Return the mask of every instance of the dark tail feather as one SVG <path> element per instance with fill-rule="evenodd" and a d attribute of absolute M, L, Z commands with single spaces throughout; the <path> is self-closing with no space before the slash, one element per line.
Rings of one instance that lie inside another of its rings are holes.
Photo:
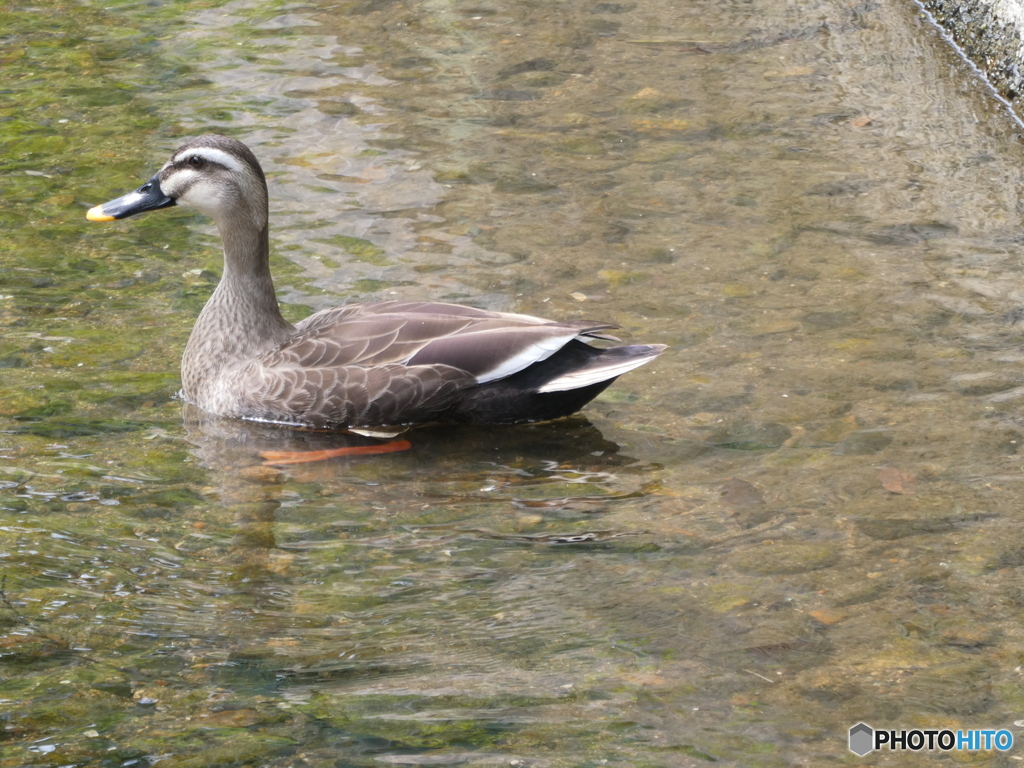
<path fill-rule="evenodd" d="M 620 375 L 653 359 L 664 349 L 664 345 L 632 345 L 600 349 L 574 339 L 552 356 L 529 367 L 510 377 L 483 385 L 469 392 L 444 418 L 448 421 L 488 424 L 505 424 L 551 420 L 576 412 L 604 390 Z"/>

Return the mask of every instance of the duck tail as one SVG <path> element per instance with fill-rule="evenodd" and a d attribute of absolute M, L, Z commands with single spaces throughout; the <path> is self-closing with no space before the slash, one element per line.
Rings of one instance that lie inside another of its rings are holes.
<path fill-rule="evenodd" d="M 583 388 L 602 382 L 612 380 L 623 374 L 641 366 L 656 358 L 666 347 L 666 345 L 626 345 L 604 349 L 586 365 L 558 376 L 548 381 L 536 390 L 540 393 L 559 392 Z"/>
<path fill-rule="evenodd" d="M 443 421 L 484 424 L 509 424 L 545 421 L 566 416 L 579 410 L 610 385 L 617 377 L 654 359 L 665 349 L 665 345 L 628 345 L 601 349 L 573 339 L 557 353 L 509 377 L 484 384 L 466 392 L 464 398 L 442 417 Z"/>

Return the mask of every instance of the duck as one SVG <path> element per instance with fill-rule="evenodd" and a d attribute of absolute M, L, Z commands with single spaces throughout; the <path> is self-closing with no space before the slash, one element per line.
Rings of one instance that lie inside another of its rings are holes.
<path fill-rule="evenodd" d="M 212 217 L 223 243 L 223 274 L 190 333 L 181 361 L 181 399 L 214 416 L 299 427 L 392 436 L 414 426 L 434 423 L 502 425 L 548 421 L 576 413 L 621 375 L 654 360 L 667 346 L 659 344 L 600 345 L 602 341 L 620 342 L 609 334 L 615 324 L 580 320 L 561 321 L 440 302 L 403 300 L 348 304 L 319 311 L 294 324 L 282 317 L 270 268 L 268 186 L 257 156 L 242 141 L 219 135 L 201 135 L 180 146 L 158 172 L 136 190 L 88 210 L 87 220 L 105 223 L 180 204 Z"/>

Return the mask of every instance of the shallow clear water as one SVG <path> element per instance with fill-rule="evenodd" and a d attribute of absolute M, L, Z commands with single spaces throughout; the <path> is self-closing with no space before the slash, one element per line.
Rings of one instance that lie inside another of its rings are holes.
<path fill-rule="evenodd" d="M 43 3 L 0 9 L 0 142 L 0 766 L 257 765 L 779 765 L 832 763 L 845 756 L 848 727 L 1010 728 L 1022 717 L 1020 446 L 1024 445 L 1019 127 L 910 5 L 895 3 L 492 3 L 283 2 Z M 406 453 L 277 469 L 261 466 L 260 450 L 344 441 L 204 418 L 174 400 L 181 347 L 220 270 L 219 244 L 207 220 L 175 209 L 104 227 L 85 223 L 84 209 L 138 186 L 187 135 L 226 132 L 252 145 L 271 179 L 274 267 L 289 317 L 349 300 L 426 297 L 559 317 L 617 321 L 625 339 L 672 345 L 657 363 L 625 376 L 577 418 L 515 429 L 417 429 Z M 878 754 L 875 764 L 925 764 L 935 756 Z M 968 762 L 999 764 L 1007 757 L 977 753 Z"/>

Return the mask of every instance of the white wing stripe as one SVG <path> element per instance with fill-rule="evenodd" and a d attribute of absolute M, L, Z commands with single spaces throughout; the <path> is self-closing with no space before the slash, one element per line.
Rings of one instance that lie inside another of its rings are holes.
<path fill-rule="evenodd" d="M 577 335 L 576 331 L 571 331 L 566 334 L 541 339 L 517 354 L 504 360 L 489 371 L 480 374 L 477 378 L 478 383 L 485 383 L 508 377 L 535 363 L 546 359 L 555 353 Z"/>
<path fill-rule="evenodd" d="M 566 391 L 581 388 L 616 377 L 647 363 L 656 358 L 656 353 L 649 356 L 629 358 L 605 365 L 586 368 L 566 374 L 550 381 L 536 391 L 543 393 Z"/>

